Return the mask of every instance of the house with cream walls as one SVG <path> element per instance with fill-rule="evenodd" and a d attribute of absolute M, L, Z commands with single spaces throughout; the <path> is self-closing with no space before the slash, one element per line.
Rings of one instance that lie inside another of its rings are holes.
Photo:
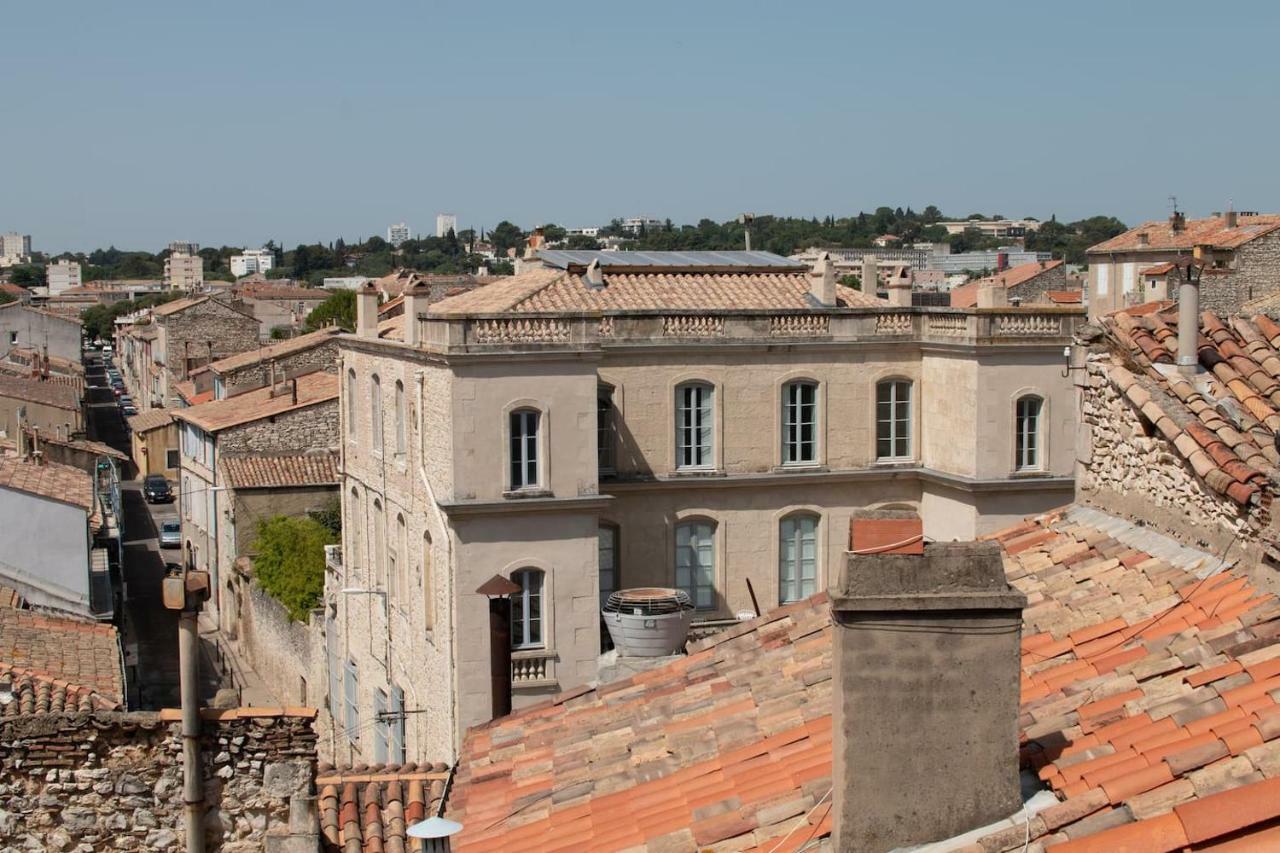
<path fill-rule="evenodd" d="M 839 285 L 828 257 L 811 268 L 768 253 L 605 253 L 544 250 L 522 260 L 522 274 L 430 305 L 422 287 L 406 290 L 402 315 L 379 321 L 376 289 L 358 291 L 357 333 L 340 336 L 344 542 L 326 577 L 325 628 L 338 761 L 448 760 L 466 727 L 489 719 L 492 703 L 487 599 L 475 591 L 496 574 L 513 581 L 511 688 L 517 709 L 598 677 L 602 601 L 612 589 L 645 586 L 683 587 L 696 605 L 700 632 L 731 623 L 740 612 L 791 601 L 824 589 L 844 550 L 851 513 L 862 508 L 914 509 L 933 540 L 967 539 L 1072 499 L 1075 410 L 1062 354 L 1084 312 L 1078 308 L 990 306 L 966 309 L 912 307 L 908 282 L 879 299 Z"/>

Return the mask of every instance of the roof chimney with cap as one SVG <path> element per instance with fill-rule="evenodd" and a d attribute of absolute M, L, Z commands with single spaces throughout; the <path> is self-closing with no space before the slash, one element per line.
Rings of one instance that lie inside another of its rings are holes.
<path fill-rule="evenodd" d="M 1180 373 L 1190 376 L 1199 372 L 1199 329 L 1200 323 L 1199 300 L 1199 274 L 1189 262 L 1181 278 L 1178 295 L 1178 351 L 1177 366 Z M 1198 246 L 1194 252 L 1198 258 L 1201 254 L 1202 250 Z"/>
<path fill-rule="evenodd" d="M 834 267 L 829 251 L 821 253 L 808 273 L 808 292 L 812 301 L 824 307 L 834 307 L 836 303 L 836 280 Z"/>
<path fill-rule="evenodd" d="M 851 553 L 830 592 L 833 627 L 833 747 L 834 849 L 879 851 L 943 840 L 1012 815 L 1021 808 L 1018 762 L 1020 681 L 1020 635 L 1025 596 L 1007 584 L 998 545 L 993 542 L 924 543 L 921 520 L 911 512 L 863 511 L 851 518 Z"/>
<path fill-rule="evenodd" d="M 1176 210 L 1171 215 L 1169 219 L 1170 227 L 1173 232 L 1180 232 L 1185 230 L 1185 214 Z"/>
<path fill-rule="evenodd" d="M 583 279 L 587 286 L 593 289 L 600 289 L 604 287 L 604 281 L 603 274 L 599 258 L 593 258 L 586 268 L 583 274 Z"/>
<path fill-rule="evenodd" d="M 887 287 L 889 303 L 896 307 L 911 307 L 912 303 L 913 279 L 913 274 L 909 267 L 904 265 L 895 268 Z"/>
<path fill-rule="evenodd" d="M 376 338 L 378 334 L 378 291 L 371 282 L 367 282 L 356 291 L 356 333 L 358 337 Z"/>
<path fill-rule="evenodd" d="M 863 255 L 861 263 L 861 289 L 863 293 L 874 297 L 877 292 L 879 283 L 878 266 L 878 259 L 873 255 Z"/>
<path fill-rule="evenodd" d="M 431 290 L 423 279 L 418 279 L 413 285 L 403 292 L 403 306 L 404 326 L 403 341 L 410 346 L 418 346 L 421 342 L 421 330 L 419 320 L 419 314 L 427 309 Z"/>
<path fill-rule="evenodd" d="M 1223 223 L 1224 227 L 1229 229 L 1237 227 L 1238 220 L 1236 212 L 1229 206 L 1223 215 Z"/>

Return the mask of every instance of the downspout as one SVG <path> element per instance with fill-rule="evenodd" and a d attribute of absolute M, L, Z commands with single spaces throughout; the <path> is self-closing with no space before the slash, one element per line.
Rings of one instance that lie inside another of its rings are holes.
<path fill-rule="evenodd" d="M 179 618 L 179 650 L 183 756 L 183 791 L 186 822 L 186 853 L 204 853 L 203 808 L 204 801 L 199 742 L 200 723 L 198 703 L 199 654 L 198 645 L 198 611 L 184 608 Z"/>

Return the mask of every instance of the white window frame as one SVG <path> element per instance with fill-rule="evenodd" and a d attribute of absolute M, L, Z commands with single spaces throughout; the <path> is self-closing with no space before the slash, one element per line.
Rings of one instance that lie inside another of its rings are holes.
<path fill-rule="evenodd" d="M 404 386 L 402 380 L 396 380 L 395 387 L 395 451 L 398 456 L 403 457 L 407 452 L 407 422 L 406 399 Z"/>
<path fill-rule="evenodd" d="M 618 525 L 602 521 L 598 526 L 598 560 L 599 598 L 602 609 L 611 593 L 621 589 L 621 577 L 619 555 L 620 532 Z"/>
<path fill-rule="evenodd" d="M 781 437 L 781 461 L 784 466 L 808 466 L 817 464 L 819 459 L 819 384 L 813 380 L 800 379 L 786 382 L 782 390 Z M 806 426 L 809 430 L 809 439 L 805 441 L 804 432 Z M 803 399 L 806 391 L 810 398 L 807 402 Z"/>
<path fill-rule="evenodd" d="M 695 518 L 682 521 L 675 527 L 675 587 L 688 593 L 697 610 L 716 610 L 716 552 L 717 523 L 705 518 Z"/>
<path fill-rule="evenodd" d="M 679 384 L 675 390 L 675 442 L 677 470 L 710 470 L 715 468 L 715 386 L 708 382 L 692 381 Z"/>
<path fill-rule="evenodd" d="M 388 761 L 388 750 L 391 737 L 390 730 L 390 723 L 385 716 L 389 711 L 390 699 L 388 694 L 383 688 L 379 687 L 374 690 L 374 727 L 374 764 L 386 765 Z"/>
<path fill-rule="evenodd" d="M 518 592 L 512 594 L 509 598 L 512 607 L 511 628 L 511 646 L 513 650 L 536 649 L 546 648 L 546 571 L 536 567 L 526 567 L 512 573 L 510 580 L 522 589 Z M 537 636 L 529 629 L 536 614 Z M 519 636 L 517 636 L 517 626 L 519 626 Z"/>
<path fill-rule="evenodd" d="M 1106 296 L 1109 292 L 1109 282 L 1110 264 L 1104 260 L 1096 264 L 1097 269 L 1096 282 L 1096 292 L 1098 296 Z"/>
<path fill-rule="evenodd" d="M 1019 396 L 1015 403 L 1014 423 L 1015 439 L 1015 455 L 1014 466 L 1016 471 L 1026 471 L 1031 472 L 1044 470 L 1043 418 L 1045 403 L 1044 398 L 1035 394 L 1027 394 Z M 1029 415 L 1023 412 L 1024 404 L 1035 404 L 1035 412 Z M 1029 419 L 1032 423 L 1030 428 L 1026 425 Z"/>
<path fill-rule="evenodd" d="M 914 416 L 914 384 L 911 380 L 899 377 L 892 377 L 877 381 L 875 391 L 875 406 L 876 420 L 875 439 L 876 443 L 875 452 L 877 461 L 900 461 L 912 459 L 914 454 L 913 420 Z M 888 441 L 890 453 L 886 455 L 881 452 L 881 441 Z M 881 391 L 884 387 L 889 390 L 888 400 L 881 400 Z M 901 385 L 906 387 L 906 400 L 899 399 Z M 898 408 L 905 403 L 906 412 L 905 418 L 901 416 Z M 898 453 L 899 445 L 905 440 L 905 453 Z M 881 406 L 888 404 L 888 417 L 885 416 Z M 882 436 L 882 430 L 887 430 L 887 434 Z"/>
<path fill-rule="evenodd" d="M 778 563 L 779 583 L 778 587 L 779 603 L 784 604 L 807 598 L 817 592 L 820 567 L 820 540 L 821 518 L 810 512 L 796 512 L 779 520 L 779 540 Z M 807 537 L 811 554 L 808 558 L 803 555 Z M 802 528 L 806 523 L 812 526 L 807 532 Z"/>
<path fill-rule="evenodd" d="M 343 723 L 348 741 L 353 744 L 358 743 L 360 731 L 358 688 L 358 675 L 355 662 L 349 659 L 344 663 L 344 679 L 343 683 L 344 697 L 344 714 Z"/>
<path fill-rule="evenodd" d="M 542 423 L 542 412 L 532 407 L 520 407 L 508 413 L 508 431 L 509 463 L 508 467 L 509 491 L 515 491 L 540 488 L 541 482 L 542 450 L 540 446 Z M 532 431 L 528 430 L 532 423 Z"/>
<path fill-rule="evenodd" d="M 371 376 L 369 400 L 371 415 L 372 441 L 371 447 L 374 452 L 380 454 L 383 450 L 383 416 L 380 378 L 376 373 Z"/>

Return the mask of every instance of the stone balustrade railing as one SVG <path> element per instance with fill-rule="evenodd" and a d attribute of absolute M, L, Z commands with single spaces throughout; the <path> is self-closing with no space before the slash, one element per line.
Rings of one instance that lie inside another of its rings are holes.
<path fill-rule="evenodd" d="M 522 687 L 542 686 L 555 681 L 553 665 L 555 655 L 554 651 L 543 649 L 532 649 L 528 650 L 513 651 L 511 655 L 511 679 L 513 687 Z"/>
<path fill-rule="evenodd" d="M 417 318 L 419 338 L 425 348 L 436 351 L 459 352 L 555 347 L 573 349 L 654 345 L 726 344 L 757 340 L 785 340 L 845 343 L 896 341 L 950 345 L 1020 345 L 1033 342 L 1066 343 L 1085 320 L 1084 309 L 1052 306 L 1029 306 L 1018 308 L 980 309 L 929 308 L 872 308 L 823 311 L 718 311 L 669 313 L 629 311 L 607 313 L 492 315 Z"/>

